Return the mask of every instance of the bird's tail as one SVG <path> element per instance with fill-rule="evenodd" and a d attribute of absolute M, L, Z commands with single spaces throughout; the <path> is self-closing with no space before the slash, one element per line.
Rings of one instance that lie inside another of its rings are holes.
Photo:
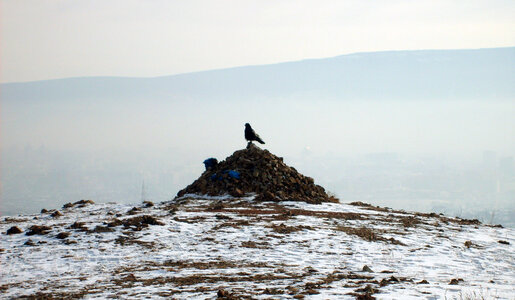
<path fill-rule="evenodd" d="M 266 144 L 265 143 L 260 137 L 256 137 L 256 141 L 262 144 Z"/>

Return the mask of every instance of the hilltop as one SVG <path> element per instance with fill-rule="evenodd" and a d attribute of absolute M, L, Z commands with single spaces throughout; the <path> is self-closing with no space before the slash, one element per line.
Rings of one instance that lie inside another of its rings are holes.
<path fill-rule="evenodd" d="M 267 202 L 254 201 L 252 197 L 241 198 L 221 197 L 185 197 L 178 200 L 156 204 L 149 202 L 134 206 L 115 204 L 95 204 L 88 200 L 69 204 L 58 210 L 46 210 L 39 214 L 0 218 L 1 298 L 97 298 L 250 299 L 457 299 L 514 298 L 515 272 L 513 268 L 515 235 L 514 229 L 483 225 L 476 220 L 467 220 L 434 214 L 413 213 L 371 206 L 363 203 L 330 203 L 312 204 L 296 201 Z"/>

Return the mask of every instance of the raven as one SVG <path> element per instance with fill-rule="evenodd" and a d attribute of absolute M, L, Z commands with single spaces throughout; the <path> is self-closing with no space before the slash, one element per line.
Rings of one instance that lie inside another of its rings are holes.
<path fill-rule="evenodd" d="M 265 144 L 265 142 L 260 138 L 258 134 L 256 134 L 254 130 L 252 128 L 249 123 L 246 123 L 245 126 L 245 138 L 248 142 L 249 140 L 249 145 L 254 140 L 262 144 Z"/>

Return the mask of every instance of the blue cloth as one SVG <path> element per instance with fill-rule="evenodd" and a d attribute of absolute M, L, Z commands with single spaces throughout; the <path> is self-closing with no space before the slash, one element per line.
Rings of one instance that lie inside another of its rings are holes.
<path fill-rule="evenodd" d="M 211 175 L 210 178 L 213 181 L 219 180 L 223 180 L 225 176 L 225 178 L 230 177 L 228 178 L 240 179 L 240 173 L 236 171 L 232 170 L 224 170 L 220 173 L 216 173 Z M 228 174 L 227 175 L 227 176 L 224 175 Z"/>
<path fill-rule="evenodd" d="M 209 158 L 205 160 L 203 161 L 205 162 L 203 162 L 205 166 L 206 170 L 207 170 L 217 165 L 218 163 L 217 159 L 215 158 Z"/>
<path fill-rule="evenodd" d="M 232 170 L 229 170 L 228 173 L 229 177 L 237 179 L 240 179 L 240 173 L 236 171 Z"/>

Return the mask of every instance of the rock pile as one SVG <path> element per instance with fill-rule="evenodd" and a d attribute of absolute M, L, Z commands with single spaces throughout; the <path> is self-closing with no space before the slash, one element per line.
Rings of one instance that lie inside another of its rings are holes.
<path fill-rule="evenodd" d="M 242 197 L 250 193 L 256 193 L 256 201 L 302 201 L 310 203 L 333 202 L 339 202 L 336 198 L 328 196 L 323 187 L 315 184 L 313 179 L 302 175 L 293 168 L 286 165 L 281 157 L 277 157 L 268 151 L 261 149 L 253 144 L 245 149 L 236 151 L 224 161 L 207 167 L 206 171 L 195 181 L 184 189 L 178 192 L 177 196 L 181 197 L 187 194 L 195 194 L 215 196 L 229 194 L 235 197 Z"/>

